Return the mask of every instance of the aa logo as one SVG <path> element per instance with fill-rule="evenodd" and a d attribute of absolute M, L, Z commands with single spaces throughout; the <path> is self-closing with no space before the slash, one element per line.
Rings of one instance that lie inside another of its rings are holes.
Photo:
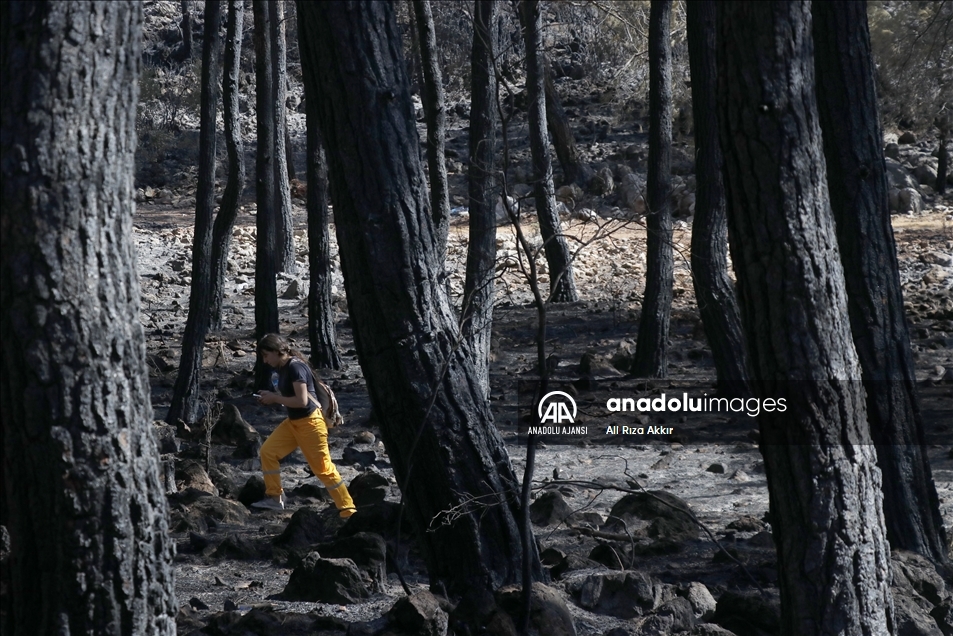
<path fill-rule="evenodd" d="M 542 424 L 550 423 L 555 424 L 573 423 L 577 413 L 577 408 L 574 399 L 566 393 L 561 391 L 553 391 L 546 394 L 540 401 L 537 409 L 540 422 Z"/>

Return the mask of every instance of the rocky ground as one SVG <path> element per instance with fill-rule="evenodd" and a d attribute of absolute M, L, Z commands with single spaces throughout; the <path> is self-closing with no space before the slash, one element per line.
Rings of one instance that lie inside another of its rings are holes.
<path fill-rule="evenodd" d="M 746 415 L 640 416 L 639 423 L 674 428 L 673 435 L 647 435 L 633 441 L 600 434 L 542 447 L 537 456 L 534 522 L 543 555 L 558 576 L 553 583 L 579 634 L 670 633 L 694 620 L 713 620 L 714 599 L 724 600 L 718 622 L 748 634 L 731 612 L 750 622 L 761 615 L 765 634 L 776 617 L 776 571 L 767 513 L 766 480 L 756 441 L 756 421 Z M 379 633 L 385 626 L 387 612 L 404 593 L 390 564 L 384 576 L 326 573 L 351 582 L 355 590 L 330 592 L 309 601 L 282 599 L 294 571 L 311 548 L 367 529 L 382 534 L 393 549 L 388 517 L 399 496 L 386 454 L 369 419 L 369 403 L 351 340 L 340 277 L 334 290 L 344 370 L 324 373 L 338 396 L 347 423 L 331 435 L 332 455 L 361 503 L 373 511 L 365 522 L 343 530 L 299 452 L 283 462 L 283 477 L 291 502 L 285 513 L 252 512 L 244 506 L 262 495 L 254 441 L 266 437 L 283 416 L 251 400 L 254 241 L 253 208 L 249 204 L 234 234 L 224 332 L 209 337 L 204 384 L 210 410 L 223 418 L 214 430 L 207 473 L 204 429 L 159 426 L 167 461 L 177 550 L 177 585 L 182 633 L 201 628 L 214 633 L 282 633 L 296 633 L 281 621 L 311 621 L 332 633 L 343 633 L 343 625 L 362 623 L 350 633 Z M 582 221 L 566 216 L 567 232 L 583 237 L 605 234 L 577 255 L 576 272 L 581 301 L 549 312 L 549 350 L 560 359 L 554 377 L 567 385 L 587 375 L 590 382 L 577 395 L 583 412 L 613 396 L 655 396 L 662 392 L 699 394 L 713 384 L 713 363 L 695 312 L 687 259 L 691 220 L 680 221 L 674 238 L 679 249 L 669 381 L 636 382 L 614 367 L 631 354 L 641 293 L 645 239 L 639 219 Z M 933 467 L 947 526 L 953 526 L 953 461 L 948 433 L 953 395 L 953 313 L 950 306 L 951 219 L 946 209 L 895 218 Z M 188 298 L 191 211 L 178 205 L 141 204 L 137 213 L 137 240 L 156 418 L 161 419 L 170 399 Z M 513 429 L 517 414 L 517 382 L 533 373 L 535 317 L 521 273 L 505 264 L 516 255 L 511 229 L 500 226 L 501 284 L 495 323 L 492 406 L 517 472 L 523 472 L 525 452 Z M 306 350 L 306 276 L 281 276 L 282 332 Z M 700 531 L 681 516 L 626 494 L 643 489 L 677 496 L 710 532 Z M 450 255 L 456 293 L 462 285 L 466 227 L 462 219 L 453 225 Z M 399 561 L 413 592 L 428 589 L 422 564 L 411 548 Z M 593 427 L 634 424 L 632 413 L 591 419 Z M 306 260 L 304 229 L 298 231 L 299 262 Z M 580 370 L 583 354 L 593 352 L 588 375 Z M 606 523 L 610 514 L 626 519 L 626 527 Z M 625 516 L 613 506 L 632 507 Z"/>
<path fill-rule="evenodd" d="M 536 459 L 533 523 L 552 581 L 537 625 L 540 634 L 774 634 L 779 624 L 776 561 L 767 509 L 767 490 L 755 419 L 745 414 L 607 414 L 603 406 L 610 397 L 658 397 L 661 393 L 701 395 L 713 388 L 714 368 L 695 307 L 688 262 L 694 195 L 690 142 L 677 134 L 674 179 L 676 269 L 669 380 L 638 382 L 621 371 L 634 346 L 645 270 L 643 185 L 647 150 L 640 105 L 584 80 L 559 79 L 559 86 L 584 156 L 599 176 L 585 189 L 562 189 L 564 231 L 580 240 L 574 267 L 580 302 L 550 308 L 547 346 L 557 384 L 574 393 L 591 434 L 542 445 Z M 247 192 L 231 246 L 223 331 L 209 336 L 205 359 L 206 420 L 187 426 L 164 423 L 176 371 L 188 304 L 194 189 L 190 133 L 161 153 L 147 143 L 140 159 L 136 233 L 156 426 L 161 444 L 175 540 L 180 634 L 439 634 L 464 611 L 429 595 L 426 574 L 406 524 L 399 542 L 394 528 L 400 494 L 370 413 L 366 389 L 355 354 L 339 269 L 333 293 L 343 370 L 323 374 L 337 394 L 346 421 L 330 438 L 332 455 L 361 509 L 347 524 L 339 519 L 298 451 L 281 463 L 289 505 L 284 512 L 252 512 L 246 505 L 264 494 L 255 450 L 283 415 L 252 400 L 255 205 Z M 929 187 L 935 144 L 892 133 L 885 137 L 894 221 L 931 461 L 945 523 L 953 536 L 953 299 L 953 207 Z M 491 406 L 518 475 L 525 469 L 525 448 L 516 434 L 520 381 L 534 375 L 536 318 L 510 226 L 499 226 L 498 297 L 494 325 Z M 895 591 L 906 634 L 953 634 L 953 588 L 912 555 L 895 554 Z M 467 103 L 452 103 L 448 155 L 454 213 L 448 257 L 452 291 L 458 304 L 463 282 L 467 231 L 465 187 Z M 281 332 L 307 351 L 307 246 L 302 201 L 295 201 L 299 273 L 279 275 Z M 512 126 L 512 192 L 517 198 L 528 191 L 526 130 L 518 114 Z M 605 431 L 615 425 L 666 427 L 670 432 L 626 438 Z M 291 116 L 298 143 L 298 167 L 303 166 L 303 115 Z M 408 601 L 397 574 L 398 567 L 413 595 Z M 514 607 L 505 593 L 498 600 L 505 611 Z M 531 212 L 526 227 L 539 244 Z"/>

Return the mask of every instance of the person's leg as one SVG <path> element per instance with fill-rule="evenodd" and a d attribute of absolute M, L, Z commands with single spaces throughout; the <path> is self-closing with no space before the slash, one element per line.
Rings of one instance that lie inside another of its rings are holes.
<path fill-rule="evenodd" d="M 291 421 L 298 443 L 314 474 L 326 487 L 333 501 L 340 512 L 340 516 L 346 518 L 352 515 L 356 510 L 354 503 L 345 484 L 336 468 L 332 462 L 327 442 L 327 429 L 319 409 L 307 418 Z"/>
<path fill-rule="evenodd" d="M 294 431 L 289 419 L 284 419 L 261 446 L 260 457 L 267 496 L 278 498 L 282 495 L 279 461 L 292 452 L 298 447 Z"/>

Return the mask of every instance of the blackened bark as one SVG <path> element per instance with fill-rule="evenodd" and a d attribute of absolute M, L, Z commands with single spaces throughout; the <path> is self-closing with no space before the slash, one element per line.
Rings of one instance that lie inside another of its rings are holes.
<path fill-rule="evenodd" d="M 0 414 L 3 456 L 3 499 L 12 550 L 4 565 L 12 585 L 6 590 L 13 615 L 5 617 L 4 634 L 174 634 L 173 544 L 168 536 L 166 499 L 160 483 L 143 332 L 140 323 L 139 288 L 133 239 L 135 119 L 141 58 L 142 5 L 138 2 L 30 2 L 4 2 L 0 8 L 0 301 Z"/>
<path fill-rule="evenodd" d="M 191 0 L 181 0 L 180 4 L 182 15 L 180 23 L 180 28 L 183 39 L 182 46 L 178 53 L 178 57 L 179 61 L 185 61 L 190 59 L 192 55 L 193 45 L 192 23 L 191 16 Z"/>
<path fill-rule="evenodd" d="M 714 0 L 697 0 L 686 3 L 696 161 L 696 203 L 691 242 L 691 268 L 696 299 L 706 336 L 716 365 L 718 394 L 724 396 L 747 396 L 749 392 L 743 336 L 735 291 L 728 274 L 727 250 L 728 242 L 722 167 L 723 161 L 718 133 L 716 96 L 717 80 L 715 37 L 715 18 L 716 4 Z"/>
<path fill-rule="evenodd" d="M 730 241 L 739 283 L 739 299 L 752 368 L 752 387 L 758 399 L 784 400 L 785 410 L 761 411 L 759 422 L 769 490 L 773 532 L 778 551 L 782 633 L 796 636 L 894 633 L 890 577 L 890 553 L 881 508 L 881 476 L 866 421 L 866 408 L 859 367 L 847 319 L 847 299 L 827 190 L 827 178 L 815 97 L 810 2 L 719 2 L 717 17 L 719 41 L 719 121 L 724 158 Z"/>
<path fill-rule="evenodd" d="M 275 118 L 273 92 L 273 72 L 269 42 L 269 26 L 270 14 L 267 0 L 253 0 L 256 83 L 257 131 L 256 169 L 256 220 L 255 327 L 256 337 L 278 332 L 278 311 L 276 281 L 278 211 L 276 207 L 274 155 L 275 147 Z M 267 377 L 271 375 L 260 361 L 256 366 L 256 387 L 268 386 Z"/>
<path fill-rule="evenodd" d="M 469 238 L 463 303 L 461 313 L 462 330 L 473 354 L 474 366 L 485 396 L 489 396 L 489 363 L 492 329 L 496 248 L 496 225 L 494 207 L 493 165 L 495 157 L 496 123 L 495 110 L 496 86 L 494 65 L 497 4 L 495 0 L 476 0 L 474 4 L 474 31 L 471 52 L 471 95 L 468 180 L 469 208 Z"/>
<path fill-rule="evenodd" d="M 538 0 L 524 0 L 519 4 L 526 55 L 528 106 L 528 124 L 533 167 L 534 195 L 539 223 L 550 277 L 550 301 L 555 302 L 572 302 L 578 299 L 572 271 L 572 256 L 560 227 L 560 221 L 556 208 L 551 159 L 549 148 L 549 136 L 546 123 L 545 77 L 542 53 L 541 28 L 541 17 Z"/>
<path fill-rule="evenodd" d="M 306 118 L 307 165 L 307 206 L 310 280 L 308 302 L 308 330 L 311 349 L 310 361 L 314 368 L 340 369 L 343 363 L 337 348 L 331 290 L 333 268 L 330 255 L 330 230 L 328 166 L 317 108 L 319 96 L 313 92 L 319 81 L 313 76 L 304 83 Z M 308 38 L 299 38 L 302 72 L 312 74 L 316 71 L 305 60 L 313 59 Z M 306 30 L 301 23 L 301 13 L 298 12 L 299 27 L 297 32 L 302 33 Z"/>
<path fill-rule="evenodd" d="M 239 197 L 244 189 L 246 172 L 243 143 L 239 121 L 239 81 L 241 69 L 241 53 L 244 11 L 244 0 L 229 0 L 223 78 L 223 97 L 225 138 L 228 161 L 228 174 L 219 211 L 215 219 L 212 238 L 211 289 L 209 310 L 210 322 L 209 328 L 213 331 L 220 331 L 223 325 L 222 312 L 227 261 L 233 227 L 237 217 Z"/>
<path fill-rule="evenodd" d="M 944 194 L 946 190 L 946 185 L 948 176 L 949 156 L 948 144 L 949 130 L 947 129 L 941 131 L 939 139 L 939 157 L 935 190 L 939 194 Z"/>
<path fill-rule="evenodd" d="M 420 48 L 421 63 L 423 78 L 423 89 L 421 93 L 427 129 L 427 155 L 430 183 L 430 197 L 431 213 L 436 230 L 438 253 L 441 262 L 445 260 L 448 235 L 450 210 L 448 181 L 445 156 L 446 122 L 446 106 L 441 73 L 437 57 L 437 47 L 435 30 L 429 0 L 412 0 Z"/>
<path fill-rule="evenodd" d="M 945 537 L 938 499 L 926 450 L 892 228 L 888 203 L 886 174 L 865 3 L 832 1 L 812 4 L 818 106 L 827 166 L 827 182 L 845 277 L 851 330 L 862 370 L 871 435 L 877 447 L 878 465 L 883 475 L 884 513 L 890 546 L 914 551 L 938 563 L 947 561 Z"/>
<path fill-rule="evenodd" d="M 563 173 L 563 184 L 575 183 L 584 187 L 592 177 L 592 170 L 581 158 L 575 143 L 574 135 L 567 115 L 562 105 L 552 79 L 551 66 L 544 49 L 539 49 L 539 62 L 545 76 L 545 106 L 548 131 L 552 137 L 551 141 Z M 524 11 L 517 11 L 521 27 L 525 29 Z"/>
<path fill-rule="evenodd" d="M 673 287 L 674 263 L 672 242 L 673 226 L 670 198 L 671 182 L 672 98 L 670 26 L 671 14 L 671 0 L 652 0 L 650 11 L 649 40 L 650 90 L 650 112 L 649 151 L 647 181 L 647 259 L 646 282 L 632 372 L 636 377 L 664 378 L 667 374 L 667 354 Z"/>
<path fill-rule="evenodd" d="M 560 100 L 551 76 L 550 64 L 544 59 L 546 110 L 547 122 L 558 161 L 563 172 L 563 184 L 577 184 L 584 187 L 592 177 L 593 173 L 591 168 L 582 160 L 577 148 L 573 132 L 568 118 Z"/>
<path fill-rule="evenodd" d="M 209 326 L 209 307 L 211 296 L 211 265 L 213 213 L 215 201 L 216 143 L 216 122 L 219 93 L 218 80 L 220 45 L 220 26 L 221 4 L 217 1 L 206 2 L 204 15 L 205 29 L 202 58 L 199 155 L 195 221 L 192 251 L 192 267 L 188 315 L 184 332 L 179 368 L 174 387 L 167 420 L 173 423 L 180 421 L 190 423 L 197 422 L 201 398 L 201 372 L 205 341 Z"/>
<path fill-rule="evenodd" d="M 274 149 L 273 154 L 275 207 L 277 216 L 276 237 L 276 271 L 292 274 L 296 273 L 295 249 L 287 149 L 286 145 L 288 137 L 286 96 L 287 88 L 286 48 L 284 18 L 284 2 L 279 0 L 268 0 L 269 18 L 269 43 L 271 48 L 272 78 L 272 95 L 274 102 Z"/>
<path fill-rule="evenodd" d="M 326 140 L 336 230 L 357 351 L 384 443 L 392 462 L 434 584 L 444 582 L 452 595 L 520 581 L 519 487 L 466 348 L 459 346 L 460 336 L 442 278 L 443 265 L 438 262 L 407 78 L 392 3 L 363 2 L 299 2 L 302 24 L 301 38 L 310 38 L 307 81 L 318 80 L 320 125 Z M 533 575 L 544 576 L 534 549 Z"/>

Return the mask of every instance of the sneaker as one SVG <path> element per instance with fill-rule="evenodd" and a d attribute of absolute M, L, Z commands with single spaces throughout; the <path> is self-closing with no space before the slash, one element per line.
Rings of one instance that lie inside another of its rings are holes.
<path fill-rule="evenodd" d="M 285 506 L 285 501 L 283 495 L 276 497 L 268 496 L 257 502 L 251 504 L 252 508 L 271 510 L 284 510 Z"/>

